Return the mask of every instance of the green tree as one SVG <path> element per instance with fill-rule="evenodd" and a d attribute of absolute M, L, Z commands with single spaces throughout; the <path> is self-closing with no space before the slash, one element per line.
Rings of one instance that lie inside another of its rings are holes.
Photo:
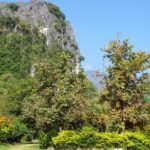
<path fill-rule="evenodd" d="M 148 92 L 150 87 L 149 86 L 148 82 L 147 82 L 149 78 L 149 74 L 145 72 L 150 66 L 149 64 L 150 60 L 150 54 L 146 54 L 146 53 L 142 51 L 136 52 L 133 51 L 133 46 L 131 46 L 128 42 L 128 40 L 123 40 L 125 41 L 121 42 L 118 40 L 113 40 L 103 49 L 105 53 L 105 57 L 111 62 L 110 66 L 107 68 L 107 72 L 104 76 L 103 85 L 104 83 L 105 87 L 101 89 L 101 95 L 100 97 L 102 101 L 108 101 L 111 107 L 110 111 L 111 117 L 111 118 L 115 118 L 115 120 L 119 125 L 121 129 L 131 127 L 142 119 L 143 117 L 140 113 L 144 108 L 144 97 Z"/>
<path fill-rule="evenodd" d="M 81 72 L 79 74 L 75 74 L 72 68 L 73 68 L 74 64 L 70 63 L 73 56 L 70 52 L 59 50 L 56 49 L 58 48 L 50 50 L 48 55 L 51 55 L 50 59 L 43 60 L 36 68 L 35 79 L 36 77 L 36 82 L 34 83 L 35 93 L 29 97 L 24 100 L 23 109 L 23 116 L 25 120 L 30 120 L 35 123 L 38 128 L 44 131 L 46 131 L 53 128 L 58 129 L 71 128 L 75 128 L 84 122 L 84 111 L 86 103 L 85 100 L 92 95 L 88 95 L 89 89 L 88 91 L 89 85 L 88 87 L 89 81 L 85 79 L 85 75 Z"/>

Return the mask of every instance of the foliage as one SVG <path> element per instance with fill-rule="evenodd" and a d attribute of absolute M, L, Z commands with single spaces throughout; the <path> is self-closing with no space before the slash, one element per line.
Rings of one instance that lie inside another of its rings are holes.
<path fill-rule="evenodd" d="M 53 146 L 52 139 L 54 137 L 57 135 L 57 131 L 56 130 L 52 130 L 47 133 L 41 132 L 39 137 L 40 143 L 40 148 L 47 148 L 51 146 Z"/>
<path fill-rule="evenodd" d="M 7 73 L 0 76 L 0 104 L 1 102 L 0 109 L 0 116 L 7 116 L 16 115 L 16 116 L 20 115 L 21 111 L 21 104 L 23 99 L 27 96 L 31 94 L 33 90 L 32 86 L 33 82 L 33 79 L 29 78 L 27 79 L 29 80 L 20 79 L 16 79 L 11 73 Z"/>
<path fill-rule="evenodd" d="M 29 75 L 31 66 L 36 60 L 37 56 L 38 58 L 43 57 L 45 49 L 45 38 L 39 34 L 35 32 L 33 34 L 30 30 L 30 27 L 24 23 L 19 21 L 15 18 L 8 16 L 0 16 L 0 25 L 3 29 L 4 26 L 7 29 L 11 28 L 10 32 L 8 29 L 8 33 L 5 33 L 2 29 L 2 34 L 0 34 L 0 64 L 1 68 L 0 71 L 0 75 L 6 73 L 10 72 L 15 75 L 15 76 L 24 78 Z M 12 31 L 16 27 L 17 31 L 15 32 Z"/>
<path fill-rule="evenodd" d="M 11 122 L 11 120 L 6 118 L 6 119 L 3 117 L 1 117 L 0 120 L 1 120 L 0 129 L 0 142 L 19 142 L 25 135 L 27 138 L 27 140 L 31 140 L 32 138 L 32 133 L 33 135 L 32 131 L 27 128 L 25 124 L 24 124 L 18 119 L 13 119 Z"/>
<path fill-rule="evenodd" d="M 51 50 L 48 55 L 51 55 L 50 59 L 42 62 L 37 66 L 35 76 L 36 80 L 34 85 L 35 89 L 35 93 L 31 96 L 26 98 L 23 105 L 23 115 L 24 119 L 29 120 L 35 120 L 37 127 L 42 130 L 46 131 L 53 127 L 58 130 L 58 129 L 72 127 L 78 126 L 78 123 L 82 124 L 83 120 L 84 109 L 86 104 L 85 99 L 89 98 L 87 97 L 88 87 L 88 82 L 85 77 L 83 73 L 75 74 L 72 69 L 74 64 L 68 63 L 71 59 L 73 55 L 68 52 L 66 52 L 55 49 L 55 51 Z"/>
<path fill-rule="evenodd" d="M 10 9 L 10 10 L 15 12 L 16 11 L 19 9 L 19 5 L 18 5 L 15 3 L 9 3 L 9 5 L 8 3 L 6 7 Z"/>
<path fill-rule="evenodd" d="M 12 121 L 11 130 L 11 136 L 12 136 L 10 140 L 12 141 L 10 142 L 19 142 L 22 138 L 26 136 L 26 140 L 29 141 L 31 140 L 33 135 L 33 131 L 29 130 L 26 125 L 22 123 L 19 119 L 14 119 L 13 123 Z"/>
<path fill-rule="evenodd" d="M 0 15 L 0 26 L 1 30 L 5 28 L 12 29 L 10 30 L 14 29 L 14 28 L 18 22 L 20 20 L 16 17 L 12 17 L 7 15 Z"/>
<path fill-rule="evenodd" d="M 23 33 L 29 33 L 30 31 L 30 26 L 24 22 L 22 21 L 20 21 L 17 25 L 17 30 L 18 30 Z"/>
<path fill-rule="evenodd" d="M 124 40 L 123 42 L 117 41 L 119 40 L 115 40 L 111 42 L 110 42 L 107 47 L 103 49 L 105 53 L 105 57 L 111 62 L 111 64 L 107 69 L 107 73 L 104 77 L 103 83 L 105 87 L 101 89 L 101 100 L 109 102 L 110 106 L 111 106 L 110 110 L 111 118 L 114 118 L 114 123 L 119 123 L 119 126 L 122 126 L 120 130 L 124 130 L 124 125 L 126 128 L 130 128 L 135 124 L 136 124 L 141 121 L 142 117 L 142 113 L 145 104 L 143 100 L 145 95 L 149 92 L 149 82 L 147 82 L 149 78 L 149 74 L 144 71 L 149 68 L 150 56 L 150 54 L 147 54 L 142 51 L 137 52 L 133 52 L 132 48 L 133 48 L 130 44 L 129 46 L 128 40 Z"/>
<path fill-rule="evenodd" d="M 81 62 L 85 60 L 84 56 L 80 56 L 79 59 L 80 63 Z"/>
<path fill-rule="evenodd" d="M 60 33 L 64 33 L 66 30 L 66 25 L 67 25 L 65 21 L 63 20 L 57 20 L 55 26 L 56 30 L 60 32 Z"/>
<path fill-rule="evenodd" d="M 15 79 L 13 75 L 10 73 L 6 74 L 4 74 L 0 76 L 0 101 L 1 105 L 0 106 L 0 116 L 7 116 L 11 114 L 18 114 L 19 110 L 19 108 L 18 104 L 14 98 L 16 91 L 17 93 L 19 92 L 18 87 L 19 89 L 19 81 Z"/>
<path fill-rule="evenodd" d="M 65 20 L 65 15 L 60 11 L 59 7 L 58 7 L 55 5 L 51 3 L 47 3 L 48 8 L 49 12 L 56 16 L 59 20 Z"/>
<path fill-rule="evenodd" d="M 100 90 L 100 98 L 92 83 L 86 79 L 84 72 L 80 69 L 79 74 L 75 73 L 76 64 L 74 62 L 75 57 L 73 53 L 62 49 L 62 45 L 57 41 L 53 42 L 51 48 L 46 47 L 46 38 L 43 34 L 39 33 L 37 28 L 31 28 L 31 26 L 15 17 L 7 15 L 0 15 L 0 143 L 11 142 L 18 142 L 26 140 L 32 140 L 33 136 L 39 136 L 40 144 L 40 148 L 46 148 L 53 145 L 56 149 L 75 148 L 96 148 L 105 149 L 122 148 L 136 150 L 148 150 L 150 146 L 150 112 L 149 93 L 150 89 L 149 78 L 149 74 L 145 72 L 149 67 L 150 55 L 141 51 L 137 52 L 133 52 L 133 48 L 126 39 L 122 42 L 115 40 L 109 43 L 107 47 L 103 49 L 105 53 L 105 57 L 111 62 L 104 77 L 103 83 L 104 87 Z M 65 17 L 58 7 L 48 2 L 47 4 L 49 12 L 55 15 L 55 29 L 62 34 L 66 32 L 66 26 Z M 19 5 L 11 3 L 6 6 L 12 10 L 13 15 L 18 10 Z M 67 40 L 70 41 L 71 37 L 67 37 L 62 43 L 67 44 Z M 83 56 L 79 56 L 79 61 L 83 60 Z M 124 129 L 133 129 L 129 132 Z"/>
<path fill-rule="evenodd" d="M 0 117 L 0 143 L 5 142 L 7 141 L 9 136 L 10 136 L 10 129 L 8 127 L 9 123 L 9 119 L 5 117 Z"/>
<path fill-rule="evenodd" d="M 80 137 L 79 136 L 75 131 L 67 130 L 69 131 L 63 131 L 58 134 L 59 135 L 53 138 L 52 137 L 53 144 L 54 142 L 54 147 L 57 149 L 71 148 L 75 148 L 78 147 L 78 141 Z"/>
<path fill-rule="evenodd" d="M 122 134 L 106 132 L 99 132 L 95 130 L 94 130 L 90 127 L 84 127 L 83 129 L 77 132 L 71 130 L 65 131 L 60 132 L 57 136 L 52 139 L 53 141 L 54 146 L 58 149 L 73 148 L 98 148 L 106 150 L 111 149 L 118 148 L 122 148 L 135 150 L 139 150 L 143 149 L 148 150 L 150 145 L 149 141 L 150 139 L 145 135 L 141 133 L 137 132 L 126 132 Z"/>

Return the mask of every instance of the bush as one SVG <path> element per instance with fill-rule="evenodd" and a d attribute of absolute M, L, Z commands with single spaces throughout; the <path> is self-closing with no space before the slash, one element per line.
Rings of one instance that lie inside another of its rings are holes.
<path fill-rule="evenodd" d="M 82 128 L 79 132 L 79 134 L 80 138 L 78 142 L 78 146 L 82 148 L 91 148 L 95 147 L 95 146 L 97 142 L 97 131 L 95 130 L 91 127 L 86 127 Z"/>
<path fill-rule="evenodd" d="M 74 148 L 78 147 L 78 144 L 80 136 L 74 131 L 69 130 L 67 131 L 63 131 L 58 134 L 59 135 L 53 138 L 52 139 L 53 144 L 56 149 L 70 148 Z"/>
<path fill-rule="evenodd" d="M 105 150 L 117 148 L 122 148 L 132 150 L 148 150 L 150 146 L 150 138 L 149 138 L 145 135 L 139 132 L 127 132 L 120 134 L 113 132 L 115 133 L 103 132 L 99 132 L 88 127 L 85 127 L 79 131 L 75 132 L 76 131 L 63 131 L 59 133 L 57 137 L 52 138 L 53 143 L 56 148 L 56 149 L 75 148 L 97 148 Z"/>
<path fill-rule="evenodd" d="M 129 142 L 128 142 L 126 147 L 129 149 L 136 150 L 149 150 L 150 146 L 150 138 L 139 132 L 133 133 L 135 132 L 131 133 L 133 132 L 127 132 L 125 133 L 128 138 Z"/>
<path fill-rule="evenodd" d="M 30 26 L 24 22 L 22 22 L 20 21 L 17 25 L 19 31 L 20 31 L 24 33 L 29 33 L 30 31 Z"/>
<path fill-rule="evenodd" d="M 49 3 L 47 4 L 49 12 L 56 16 L 57 18 L 61 20 L 65 20 L 65 15 L 60 11 L 59 7 L 56 6 L 56 5 Z"/>
<path fill-rule="evenodd" d="M 57 20 L 59 21 L 56 21 L 55 27 L 57 31 L 61 32 L 65 32 L 66 28 L 66 24 L 67 25 L 65 21 L 61 20 Z"/>
<path fill-rule="evenodd" d="M 18 5 L 15 3 L 9 3 L 8 5 L 7 3 L 7 8 L 8 8 L 13 11 L 17 11 L 19 9 L 19 5 Z"/>
<path fill-rule="evenodd" d="M 16 17 L 12 17 L 8 15 L 9 16 L 5 15 L 0 15 L 0 28 L 1 28 L 5 27 L 10 29 L 14 29 L 16 25 L 19 21 L 20 20 Z"/>
<path fill-rule="evenodd" d="M 20 142 L 23 137 L 26 137 L 27 141 L 30 141 L 32 139 L 33 131 L 29 130 L 26 125 L 21 122 L 19 122 L 21 121 L 17 119 L 15 120 L 14 120 L 12 125 L 11 128 L 11 137 L 12 135 L 11 140 L 13 142 Z"/>
<path fill-rule="evenodd" d="M 0 117 L 0 143 L 3 143 L 7 141 L 10 136 L 10 131 L 9 124 L 9 120 L 8 119 L 4 117 Z"/>
<path fill-rule="evenodd" d="M 24 138 L 22 137 L 26 137 L 27 142 L 28 141 L 32 139 L 33 131 L 29 130 L 26 126 L 26 125 L 21 122 L 19 121 L 21 120 L 16 119 L 11 122 L 12 121 L 6 121 L 0 124 L 0 142 L 2 143 L 15 142 L 19 142 Z"/>
<path fill-rule="evenodd" d="M 47 133 L 41 132 L 39 137 L 40 143 L 40 148 L 48 148 L 48 147 L 53 145 L 52 140 L 53 137 L 57 135 L 57 132 L 55 130 L 51 130 L 51 131 Z"/>
<path fill-rule="evenodd" d="M 150 124 L 148 124 L 144 126 L 144 131 L 149 137 L 150 135 Z"/>

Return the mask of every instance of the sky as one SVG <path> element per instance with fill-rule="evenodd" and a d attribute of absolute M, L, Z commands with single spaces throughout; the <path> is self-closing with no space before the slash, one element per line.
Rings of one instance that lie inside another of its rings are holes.
<path fill-rule="evenodd" d="M 82 64 L 83 68 L 86 70 L 98 69 L 103 70 L 104 66 L 108 64 L 103 64 L 103 54 L 101 50 L 104 46 L 106 46 L 109 41 L 117 38 L 122 39 L 128 38 L 130 43 L 134 46 L 135 51 L 143 50 L 146 52 L 150 52 L 150 0 L 49 0 L 53 3 L 60 7 L 60 8 L 64 13 L 67 19 L 70 23 L 74 31 L 75 37 L 80 49 L 82 57 L 84 55 L 85 60 Z M 15 1 L 17 0 L 0 0 L 0 2 L 6 2 Z"/>

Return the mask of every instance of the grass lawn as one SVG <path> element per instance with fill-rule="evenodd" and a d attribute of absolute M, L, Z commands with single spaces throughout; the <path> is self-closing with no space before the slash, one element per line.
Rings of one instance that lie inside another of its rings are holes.
<path fill-rule="evenodd" d="M 3 144 L 5 145 L 0 145 L 0 150 L 42 150 L 40 149 L 38 144 L 18 144 L 14 145 L 6 144 L 7 145 Z"/>
<path fill-rule="evenodd" d="M 0 143 L 0 150 L 9 150 L 11 147 L 12 146 L 8 144 L 2 145 Z"/>
<path fill-rule="evenodd" d="M 13 145 L 9 144 L 3 144 L 1 145 L 0 143 L 0 150 L 43 150 L 39 148 L 39 144 L 37 143 L 31 143 L 33 144 L 28 143 L 26 144 L 17 144 Z M 52 148 L 48 148 L 47 150 L 54 150 Z"/>

